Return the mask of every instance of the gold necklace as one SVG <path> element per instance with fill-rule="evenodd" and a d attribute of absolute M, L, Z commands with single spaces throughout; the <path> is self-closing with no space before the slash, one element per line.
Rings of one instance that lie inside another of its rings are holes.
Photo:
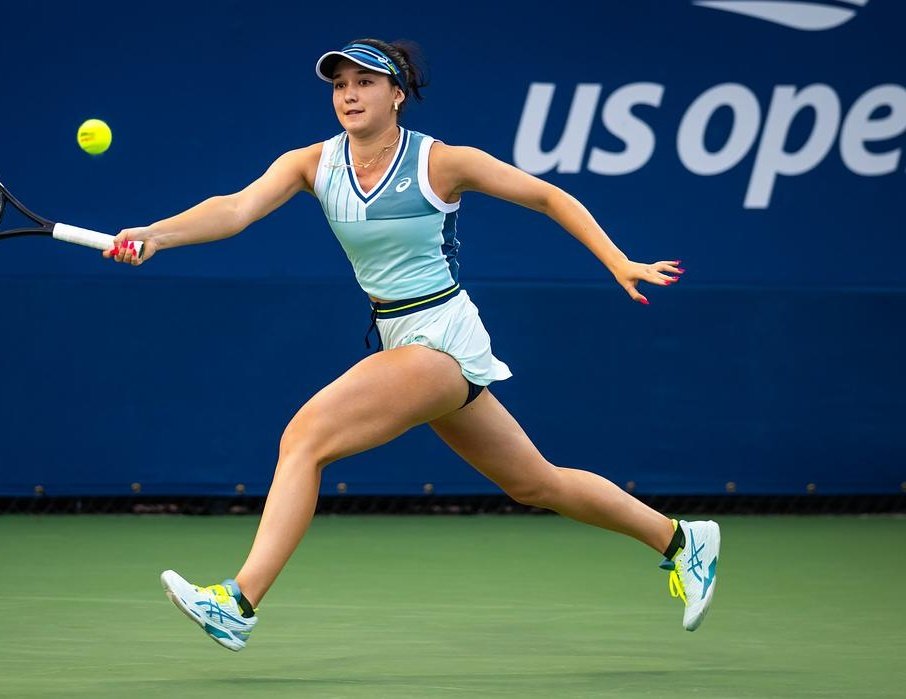
<path fill-rule="evenodd" d="M 367 169 L 378 162 L 385 154 L 397 144 L 400 138 L 400 133 L 399 130 L 396 139 L 388 145 L 382 147 L 380 151 L 370 160 L 366 163 L 356 163 L 353 158 L 353 166 L 363 169 Z"/>

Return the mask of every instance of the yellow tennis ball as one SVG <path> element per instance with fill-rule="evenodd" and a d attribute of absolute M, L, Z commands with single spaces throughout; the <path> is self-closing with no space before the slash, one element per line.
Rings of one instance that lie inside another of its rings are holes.
<path fill-rule="evenodd" d="M 112 133 L 109 127 L 104 121 L 97 119 L 88 119 L 79 127 L 77 135 L 77 141 L 80 147 L 86 152 L 93 155 L 100 154 L 104 152 L 110 147 L 112 139 Z"/>

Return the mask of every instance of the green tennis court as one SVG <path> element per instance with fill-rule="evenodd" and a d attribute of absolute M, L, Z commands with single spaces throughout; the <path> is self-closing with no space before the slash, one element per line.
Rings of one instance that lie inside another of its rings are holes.
<path fill-rule="evenodd" d="M 721 517 L 723 540 L 720 580 L 714 607 L 702 628 L 693 634 L 681 630 L 681 603 L 669 598 L 657 555 L 630 540 L 552 516 L 317 516 L 310 533 L 266 601 L 248 649 L 236 655 L 214 644 L 167 601 L 157 581 L 160 570 L 170 567 L 205 585 L 234 573 L 254 534 L 257 517 L 79 516 L 0 516 L 3 593 L 0 601 L 0 697 L 38 697 L 473 697 L 901 697 L 906 685 L 906 606 L 901 595 L 906 572 L 906 519 L 890 517 Z"/>

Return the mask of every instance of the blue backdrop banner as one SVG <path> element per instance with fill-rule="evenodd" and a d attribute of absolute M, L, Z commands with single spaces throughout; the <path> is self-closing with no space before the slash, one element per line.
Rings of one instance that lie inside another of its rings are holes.
<path fill-rule="evenodd" d="M 901 40 L 906 4 L 882 0 L 565 2 L 532 10 L 514 0 L 380 13 L 356 0 L 336 8 L 277 2 L 124 3 L 97 0 L 88 34 L 83 9 L 69 3 L 21 3 L 5 8 L 0 57 L 4 70 L 0 180 L 28 205 L 50 218 L 113 233 L 174 214 L 207 197 L 241 190 L 282 153 L 337 134 L 329 87 L 314 74 L 319 55 L 363 35 L 419 42 L 432 75 L 423 103 L 408 106 L 403 124 L 452 144 L 474 145 L 574 194 L 633 260 L 681 259 L 688 273 L 676 288 L 647 290 L 651 306 L 633 305 L 595 258 L 543 215 L 478 195 L 465 194 L 459 220 L 461 280 L 480 307 L 498 354 L 516 375 L 494 389 L 553 463 L 590 469 L 645 493 L 748 493 L 892 493 L 906 487 L 906 381 L 903 373 L 906 238 L 903 226 L 906 129 L 906 59 Z M 0 495 L 28 494 L 39 484 L 50 494 L 126 494 L 138 482 L 146 493 L 232 493 L 241 482 L 251 494 L 267 491 L 282 428 L 307 397 L 363 356 L 369 307 L 314 198 L 302 194 L 234 239 L 164 252 L 139 269 L 111 264 L 92 251 L 38 239 L 15 239 L 0 245 Z M 450 493 L 496 491 L 422 427 L 388 446 L 333 465 L 326 471 L 325 492 L 344 482 L 349 493 Z M 107 120 L 114 134 L 110 151 L 91 157 L 76 146 L 76 127 L 89 117 Z"/>

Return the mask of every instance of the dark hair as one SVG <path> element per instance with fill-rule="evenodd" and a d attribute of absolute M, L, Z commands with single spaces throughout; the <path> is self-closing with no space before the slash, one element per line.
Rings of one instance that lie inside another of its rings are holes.
<path fill-rule="evenodd" d="M 403 75 L 408 88 L 407 96 L 411 95 L 415 100 L 422 101 L 421 89 L 429 85 L 420 48 L 416 43 L 405 40 L 399 40 L 392 42 L 387 42 L 372 38 L 363 38 L 349 42 L 369 45 L 380 50 L 388 56 L 396 63 Z M 400 106 L 400 113 L 405 109 L 405 100 Z"/>

